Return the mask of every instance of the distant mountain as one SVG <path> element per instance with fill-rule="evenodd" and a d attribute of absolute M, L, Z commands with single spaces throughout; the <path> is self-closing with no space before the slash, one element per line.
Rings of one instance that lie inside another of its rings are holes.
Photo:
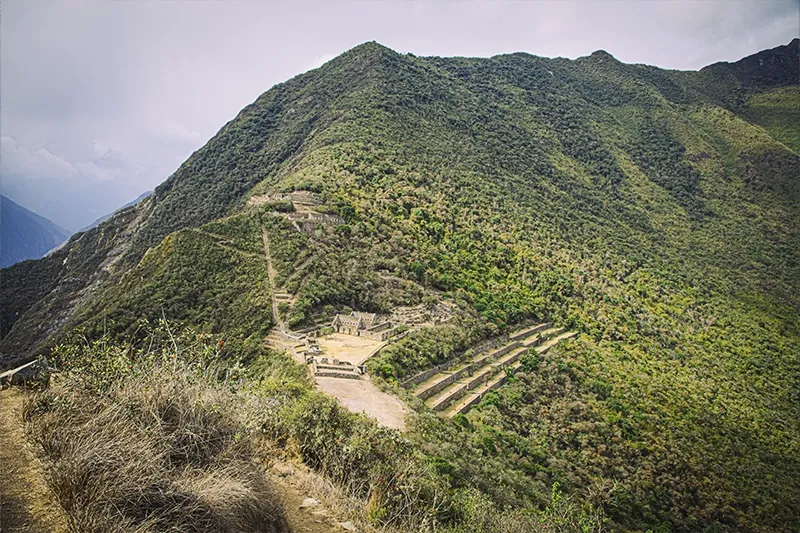
<path fill-rule="evenodd" d="M 135 199 L 125 204 L 112 212 L 105 215 L 97 219 L 86 227 L 80 229 L 79 232 L 87 231 L 99 225 L 109 219 L 115 214 L 121 210 L 135 205 L 151 195 L 154 191 L 146 191 L 140 195 Z"/>
<path fill-rule="evenodd" d="M 48 219 L 37 214 L 17 204 L 4 196 L 0 196 L 0 269 L 21 261 L 40 258 L 52 249 L 65 241 L 70 235 L 69 231 L 60 227 Z"/>
<path fill-rule="evenodd" d="M 112 217 L 116 214 L 125 209 L 136 205 L 151 195 L 154 191 L 146 191 L 133 200 L 129 202 L 109 213 L 97 219 L 89 225 L 80 229 L 75 233 L 80 233 L 88 231 L 98 226 Z M 68 241 L 63 241 L 61 244 L 51 249 L 46 255 L 49 255 L 60 249 L 67 244 Z"/>

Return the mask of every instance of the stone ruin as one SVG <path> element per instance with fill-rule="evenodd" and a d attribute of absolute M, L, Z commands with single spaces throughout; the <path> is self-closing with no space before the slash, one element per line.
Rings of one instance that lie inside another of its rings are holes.
<path fill-rule="evenodd" d="M 354 365 L 346 361 L 341 361 L 335 358 L 321 357 L 310 357 L 310 361 L 312 373 L 315 377 L 333 377 L 349 379 L 360 379 L 365 372 L 365 367 L 362 365 Z"/>
<path fill-rule="evenodd" d="M 313 340 L 306 339 L 306 348 L 304 352 L 306 363 L 310 364 L 314 358 L 322 356 L 322 350 L 317 341 Z"/>
<path fill-rule="evenodd" d="M 259 195 L 253 196 L 248 200 L 248 204 L 255 205 L 284 201 L 289 201 L 295 204 L 307 206 L 317 206 L 322 203 L 318 195 L 310 191 L 305 191 L 301 190 L 287 193 L 276 193 Z"/>
<path fill-rule="evenodd" d="M 340 216 L 325 213 L 321 213 L 315 210 L 323 204 L 318 195 L 309 191 L 296 191 L 288 193 L 277 193 L 252 196 L 248 201 L 248 205 L 260 205 L 281 202 L 291 202 L 294 208 L 292 212 L 273 212 L 272 214 L 289 220 L 299 232 L 311 233 L 317 225 L 330 226 L 336 226 L 344 222 Z"/>
<path fill-rule="evenodd" d="M 388 320 L 380 321 L 375 313 L 366 313 L 353 311 L 350 315 L 337 314 L 332 322 L 331 326 L 335 332 L 377 340 L 382 342 L 387 340 L 397 333 L 397 326 L 392 322 Z"/>
<path fill-rule="evenodd" d="M 432 305 L 419 304 L 415 306 L 401 307 L 396 307 L 389 320 L 393 322 L 406 324 L 410 326 L 439 325 L 449 322 L 454 316 L 455 305 L 449 302 L 440 301 Z"/>

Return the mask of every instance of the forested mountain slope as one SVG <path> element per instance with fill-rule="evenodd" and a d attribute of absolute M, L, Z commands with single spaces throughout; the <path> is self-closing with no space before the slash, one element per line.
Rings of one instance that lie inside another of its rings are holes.
<path fill-rule="evenodd" d="M 587 498 L 600 486 L 616 485 L 614 500 L 601 501 L 614 526 L 624 530 L 790 531 L 798 526 L 797 481 L 800 477 L 800 161 L 798 41 L 730 64 L 716 64 L 694 73 L 623 64 L 603 51 L 575 60 L 542 58 L 522 53 L 488 58 L 420 58 L 368 43 L 264 93 L 191 157 L 147 199 L 73 239 L 53 256 L 2 271 L 0 349 L 9 357 L 41 352 L 77 326 L 87 334 L 135 335 L 139 319 L 165 316 L 227 337 L 230 350 L 257 351 L 272 323 L 261 233 L 269 235 L 281 282 L 297 297 L 285 316 L 291 325 L 308 324 L 328 306 L 383 311 L 437 296 L 455 301 L 469 318 L 435 332 L 419 332 L 384 352 L 370 370 L 391 381 L 441 361 L 446 354 L 521 320 L 546 318 L 581 332 L 578 340 L 541 361 L 528 357 L 514 380 L 451 424 L 423 411 L 408 435 L 453 487 L 477 487 L 500 506 L 540 506 L 554 482 Z M 340 216 L 343 223 L 302 234 L 273 212 L 279 205 L 252 200 L 291 190 L 313 191 L 323 202 L 319 210 Z"/>
<path fill-rule="evenodd" d="M 79 231 L 84 232 L 89 230 L 95 227 L 109 219 L 115 214 L 121 210 L 128 208 L 137 204 L 152 194 L 153 191 L 146 191 L 133 200 L 116 209 L 112 212 L 105 215 L 97 219 L 86 227 L 80 229 Z"/>

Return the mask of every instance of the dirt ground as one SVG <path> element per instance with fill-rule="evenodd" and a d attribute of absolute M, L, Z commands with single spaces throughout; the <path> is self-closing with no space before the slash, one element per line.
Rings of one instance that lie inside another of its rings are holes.
<path fill-rule="evenodd" d="M 33 454 L 24 434 L 21 413 L 25 392 L 19 389 L 12 388 L 0 391 L 0 533 L 66 533 L 67 527 L 63 511 L 53 498 L 45 483 L 40 464 Z M 335 514 L 323 507 L 300 508 L 308 494 L 295 477 L 277 468 L 273 479 L 281 495 L 292 533 L 330 533 L 345 532 Z"/>
<path fill-rule="evenodd" d="M 334 514 L 322 504 L 312 507 L 302 507 L 303 502 L 311 496 L 308 487 L 304 487 L 300 477 L 292 466 L 279 463 L 272 466 L 272 480 L 280 492 L 289 524 L 292 533 L 341 533 L 347 530 L 338 525 L 340 520 Z"/>
<path fill-rule="evenodd" d="M 363 376 L 360 380 L 329 377 L 317 377 L 315 380 L 319 389 L 328 394 L 335 397 L 349 410 L 357 413 L 362 412 L 376 419 L 382 425 L 400 430 L 405 430 L 405 418 L 408 412 L 404 404 L 397 398 L 380 390 L 369 380 L 368 376 Z"/>
<path fill-rule="evenodd" d="M 385 344 L 384 342 L 338 333 L 334 333 L 318 339 L 323 356 L 349 362 L 355 365 L 360 365 L 365 361 L 377 350 Z"/>
<path fill-rule="evenodd" d="M 42 470 L 24 436 L 21 413 L 25 392 L 15 387 L 0 391 L 0 533 L 62 533 L 66 531 L 66 521 L 62 510 L 54 500 L 44 481 Z"/>

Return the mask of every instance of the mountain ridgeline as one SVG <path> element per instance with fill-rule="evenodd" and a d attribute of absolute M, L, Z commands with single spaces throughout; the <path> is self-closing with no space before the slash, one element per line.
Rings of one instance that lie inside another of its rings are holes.
<path fill-rule="evenodd" d="M 265 92 L 192 156 L 149 197 L 72 239 L 49 257 L 2 270 L 0 301 L 0 350 L 8 360 L 44 354 L 78 328 L 88 339 L 104 334 L 135 339 L 143 320 L 169 319 L 226 338 L 226 351 L 249 357 L 261 350 L 274 318 L 262 237 L 267 234 L 278 283 L 294 296 L 279 317 L 292 327 L 308 326 L 342 307 L 384 313 L 395 307 L 447 298 L 462 310 L 459 320 L 433 331 L 416 331 L 370 362 L 370 372 L 392 383 L 439 363 L 453 353 L 520 322 L 546 319 L 580 332 L 576 340 L 543 358 L 526 357 L 518 374 L 466 415 L 444 421 L 421 408 L 406 436 L 453 491 L 475 487 L 499 508 L 526 509 L 546 505 L 553 483 L 589 502 L 600 493 L 612 494 L 599 502 L 612 528 L 625 531 L 793 531 L 800 525 L 800 204 L 800 40 L 732 63 L 717 63 L 694 73 L 623 64 L 602 50 L 576 60 L 543 58 L 521 53 L 485 58 L 415 57 L 369 42 Z M 275 212 L 279 193 L 315 194 L 319 211 L 340 221 L 300 233 Z"/>
<path fill-rule="evenodd" d="M 133 200 L 125 204 L 119 208 L 107 214 L 100 217 L 87 226 L 79 230 L 80 232 L 84 232 L 89 230 L 95 227 L 109 219 L 115 214 L 119 211 L 135 205 L 137 204 L 152 194 L 153 191 L 146 191 Z"/>
<path fill-rule="evenodd" d="M 18 262 L 30 259 L 38 259 L 63 242 L 69 237 L 70 232 L 58 226 L 50 220 L 35 213 L 17 204 L 4 196 L 0 196 L 0 268 L 4 268 Z"/>

